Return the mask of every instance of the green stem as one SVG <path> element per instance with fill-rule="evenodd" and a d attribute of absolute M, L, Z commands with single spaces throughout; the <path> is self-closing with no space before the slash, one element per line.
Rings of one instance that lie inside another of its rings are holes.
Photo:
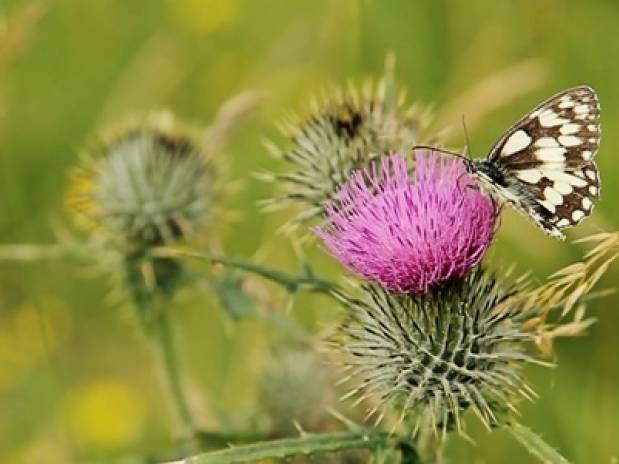
<path fill-rule="evenodd" d="M 261 266 L 250 261 L 218 255 L 214 255 L 206 252 L 201 252 L 171 248 L 160 248 L 153 251 L 153 256 L 164 257 L 191 258 L 202 259 L 214 264 L 220 264 L 235 268 L 261 276 L 278 284 L 286 288 L 291 294 L 303 289 L 313 292 L 334 295 L 338 295 L 343 292 L 336 283 L 314 277 L 310 275 L 296 275 Z"/>
<path fill-rule="evenodd" d="M 159 310 L 153 316 L 151 336 L 159 355 L 165 383 L 176 414 L 181 423 L 182 431 L 182 436 L 190 441 L 196 436 L 197 432 L 189 406 L 184 395 L 180 375 L 180 370 L 177 361 L 173 337 L 173 332 L 169 317 L 166 310 Z"/>
<path fill-rule="evenodd" d="M 281 459 L 297 455 L 307 455 L 330 452 L 336 452 L 353 449 L 365 449 L 376 450 L 397 444 L 397 439 L 390 437 L 387 433 L 379 431 L 355 431 L 324 434 L 308 435 L 300 437 L 268 441 L 200 454 L 175 461 L 174 464 L 223 464 L 240 463 L 271 459 Z"/>
<path fill-rule="evenodd" d="M 0 245 L 0 261 L 31 262 L 50 260 L 72 259 L 87 263 L 93 262 L 93 250 L 89 248 L 87 244 L 67 241 L 48 244 L 6 244 Z"/>
<path fill-rule="evenodd" d="M 0 246 L 0 261 L 12 261 L 29 262 L 45 260 L 54 260 L 62 258 L 68 254 L 66 247 L 60 244 L 39 245 L 33 244 L 9 244 Z"/>
<path fill-rule="evenodd" d="M 516 422 L 507 426 L 506 429 L 509 433 L 533 455 L 538 458 L 541 462 L 548 464 L 569 464 L 569 461 L 558 453 L 553 447 L 548 444 L 538 435 L 526 427 Z"/>

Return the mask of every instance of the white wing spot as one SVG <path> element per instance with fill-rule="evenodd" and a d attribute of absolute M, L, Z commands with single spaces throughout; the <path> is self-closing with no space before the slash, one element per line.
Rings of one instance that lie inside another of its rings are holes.
<path fill-rule="evenodd" d="M 537 202 L 550 212 L 554 214 L 556 212 L 556 208 L 555 205 L 545 200 L 537 200 Z"/>
<path fill-rule="evenodd" d="M 590 186 L 589 187 L 589 191 L 592 195 L 596 196 L 598 193 L 598 188 L 596 186 L 592 185 Z"/>
<path fill-rule="evenodd" d="M 563 218 L 557 222 L 556 225 L 556 226 L 562 228 L 560 227 L 565 227 L 570 225 L 570 221 L 568 219 L 564 218 Z"/>
<path fill-rule="evenodd" d="M 521 180 L 528 183 L 532 184 L 536 184 L 542 177 L 542 172 L 538 169 L 525 169 L 527 170 L 516 171 L 516 176 Z"/>
<path fill-rule="evenodd" d="M 580 124 L 572 123 L 568 123 L 560 127 L 560 133 L 563 135 L 568 135 L 577 133 L 581 128 L 582 127 Z"/>
<path fill-rule="evenodd" d="M 596 177 L 596 172 L 593 170 L 586 170 L 585 172 L 586 176 L 592 180 L 595 180 L 597 176 Z"/>
<path fill-rule="evenodd" d="M 540 123 L 543 127 L 551 127 L 561 125 L 569 122 L 569 120 L 562 118 L 556 113 L 551 109 L 547 109 L 539 115 L 539 119 Z"/>
<path fill-rule="evenodd" d="M 590 150 L 584 150 L 582 153 L 582 158 L 587 161 L 591 159 L 593 154 Z"/>
<path fill-rule="evenodd" d="M 564 182 L 568 183 L 574 187 L 583 187 L 587 186 L 588 182 L 586 180 L 559 170 L 543 170 L 546 177 L 554 182 Z"/>
<path fill-rule="evenodd" d="M 555 182 L 554 182 L 553 186 L 554 190 L 555 190 L 561 194 L 565 195 L 569 194 L 573 191 L 573 187 L 569 183 L 559 181 Z"/>
<path fill-rule="evenodd" d="M 537 149 L 535 153 L 539 160 L 545 162 L 559 162 L 564 161 L 564 154 L 568 151 L 563 147 L 553 147 L 551 148 L 543 148 Z"/>
<path fill-rule="evenodd" d="M 585 210 L 590 210 L 592 206 L 592 203 L 590 199 L 586 197 L 583 197 L 582 200 L 582 205 Z"/>
<path fill-rule="evenodd" d="M 552 188 L 547 186 L 544 190 L 544 195 L 546 198 L 546 200 L 555 205 L 561 205 L 563 202 L 563 196 Z"/>
<path fill-rule="evenodd" d="M 591 132 L 597 132 L 598 130 L 598 126 L 594 124 L 590 124 L 588 125 L 587 126 L 587 130 L 589 130 Z"/>
<path fill-rule="evenodd" d="M 556 139 L 552 137 L 543 137 L 538 139 L 535 143 L 536 146 L 539 147 L 545 148 L 558 147 L 560 146 Z"/>
<path fill-rule="evenodd" d="M 543 109 L 539 109 L 535 111 L 531 113 L 530 112 L 529 119 L 533 119 L 537 117 L 538 117 L 542 110 Z"/>
<path fill-rule="evenodd" d="M 508 156 L 524 149 L 529 145 L 532 139 L 524 130 L 519 130 L 510 136 L 503 147 L 501 152 L 502 156 Z"/>
<path fill-rule="evenodd" d="M 588 141 L 589 143 L 593 144 L 597 143 L 597 139 L 595 138 L 589 138 Z"/>
<path fill-rule="evenodd" d="M 571 108 L 575 106 L 575 102 L 568 97 L 564 97 L 561 101 L 558 107 L 562 109 Z"/>
<path fill-rule="evenodd" d="M 584 218 L 585 216 L 585 212 L 581 210 L 574 210 L 572 213 L 572 218 L 574 222 L 578 222 Z"/>
<path fill-rule="evenodd" d="M 558 137 L 558 139 L 561 144 L 566 147 L 570 147 L 577 146 L 581 144 L 582 144 L 582 139 L 578 137 L 571 135 L 563 135 Z"/>
<path fill-rule="evenodd" d="M 589 113 L 589 105 L 583 104 L 575 107 L 574 108 L 574 112 L 577 114 L 584 114 Z"/>

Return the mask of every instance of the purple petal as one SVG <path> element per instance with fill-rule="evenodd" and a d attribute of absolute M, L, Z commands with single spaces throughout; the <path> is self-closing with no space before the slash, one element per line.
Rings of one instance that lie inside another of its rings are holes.
<path fill-rule="evenodd" d="M 315 231 L 333 255 L 347 268 L 394 291 L 419 294 L 424 294 L 432 287 L 454 278 L 462 277 L 481 261 L 493 238 L 498 211 L 490 199 L 474 188 L 474 182 L 467 174 L 461 161 L 457 159 L 441 159 L 434 153 L 416 153 L 416 170 L 409 175 L 405 156 L 393 155 L 363 171 L 356 171 L 338 193 L 338 200 L 327 203 L 325 210 L 330 221 L 328 226 Z"/>

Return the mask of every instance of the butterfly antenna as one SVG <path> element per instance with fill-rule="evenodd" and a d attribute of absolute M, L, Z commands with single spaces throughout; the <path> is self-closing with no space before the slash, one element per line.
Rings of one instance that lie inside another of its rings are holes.
<path fill-rule="evenodd" d="M 441 148 L 429 145 L 416 145 L 412 147 L 412 151 L 419 149 L 424 149 L 434 151 L 452 156 L 463 159 L 464 160 L 470 160 L 470 158 L 459 153 Z"/>
<path fill-rule="evenodd" d="M 462 124 L 465 136 L 466 145 L 466 149 L 465 154 L 466 152 L 466 157 L 470 159 L 471 148 L 469 136 L 465 120 L 465 116 L 463 113 L 461 119 L 462 120 Z"/>

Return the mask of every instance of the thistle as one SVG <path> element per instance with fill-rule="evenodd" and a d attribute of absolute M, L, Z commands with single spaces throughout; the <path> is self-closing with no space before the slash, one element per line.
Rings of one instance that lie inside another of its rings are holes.
<path fill-rule="evenodd" d="M 325 362 L 316 351 L 308 347 L 287 345 L 275 350 L 263 369 L 260 381 L 259 398 L 260 407 L 264 412 L 270 436 L 281 437 L 296 434 L 296 425 L 309 432 L 318 432 L 325 429 L 333 420 L 328 411 L 335 406 L 336 397 L 334 376 Z"/>
<path fill-rule="evenodd" d="M 346 357 L 345 364 L 350 372 L 347 378 L 356 378 L 360 383 L 347 396 L 359 395 L 359 402 L 366 399 L 374 402 L 368 415 L 375 415 L 379 423 L 393 408 L 400 413 L 394 427 L 402 423 L 405 418 L 414 418 L 413 434 L 425 426 L 443 435 L 455 426 L 459 431 L 463 431 L 462 414 L 471 409 L 487 428 L 503 424 L 507 412 L 516 412 L 515 401 L 520 397 L 532 398 L 534 394 L 520 373 L 525 364 L 540 362 L 528 352 L 534 337 L 525 327 L 535 315 L 516 305 L 499 307 L 503 302 L 525 290 L 522 284 L 510 284 L 497 274 L 478 268 L 463 279 L 433 290 L 428 296 L 395 295 L 376 285 L 363 285 L 359 299 L 344 299 L 344 304 L 350 311 L 350 317 L 340 328 L 337 344 Z"/>
<path fill-rule="evenodd" d="M 432 288 L 451 280 L 461 278 L 480 262 L 491 243 L 494 234 L 497 209 L 490 200 L 473 187 L 473 183 L 459 160 L 438 158 L 435 153 L 417 152 L 415 173 L 409 174 L 406 158 L 399 155 L 393 155 L 363 171 L 356 171 L 338 193 L 337 200 L 328 203 L 325 208 L 329 224 L 316 231 L 332 255 L 350 270 L 395 292 L 425 294 Z"/>
<path fill-rule="evenodd" d="M 84 157 L 81 167 L 75 171 L 69 197 L 69 203 L 77 219 L 77 223 L 121 246 L 133 248 L 141 248 L 164 244 L 189 237 L 203 226 L 211 217 L 211 202 L 213 195 L 211 167 L 201 155 L 200 146 L 190 132 L 176 128 L 164 114 L 140 124 L 134 125 L 97 143 Z"/>
<path fill-rule="evenodd" d="M 282 132 L 290 141 L 285 149 L 269 143 L 269 150 L 277 157 L 284 160 L 289 167 L 289 171 L 281 174 L 270 174 L 265 177 L 276 183 L 281 190 L 279 196 L 266 202 L 268 209 L 277 209 L 290 205 L 296 206 L 298 212 L 286 225 L 286 229 L 293 230 L 301 224 L 323 216 L 325 203 L 335 198 L 336 193 L 354 170 L 367 167 L 377 158 L 390 152 L 408 149 L 418 141 L 420 131 L 426 126 L 426 118 L 416 108 L 406 106 L 403 92 L 399 94 L 394 87 L 393 80 L 389 73 L 376 85 L 369 83 L 360 91 L 351 85 L 348 89 L 336 92 L 319 103 L 314 102 L 311 113 L 305 118 L 287 124 Z"/>
<path fill-rule="evenodd" d="M 167 113 L 158 113 L 141 122 L 131 124 L 109 135 L 101 137 L 82 157 L 82 163 L 73 173 L 67 201 L 77 225 L 88 232 L 91 243 L 101 265 L 114 279 L 116 292 L 123 296 L 128 293 L 144 323 L 153 318 L 153 300 L 162 295 L 173 295 L 182 275 L 182 264 L 176 260 L 165 258 L 152 258 L 149 254 L 151 248 L 189 239 L 211 219 L 214 193 L 212 167 L 202 154 L 201 147 L 193 133 L 176 125 Z"/>

